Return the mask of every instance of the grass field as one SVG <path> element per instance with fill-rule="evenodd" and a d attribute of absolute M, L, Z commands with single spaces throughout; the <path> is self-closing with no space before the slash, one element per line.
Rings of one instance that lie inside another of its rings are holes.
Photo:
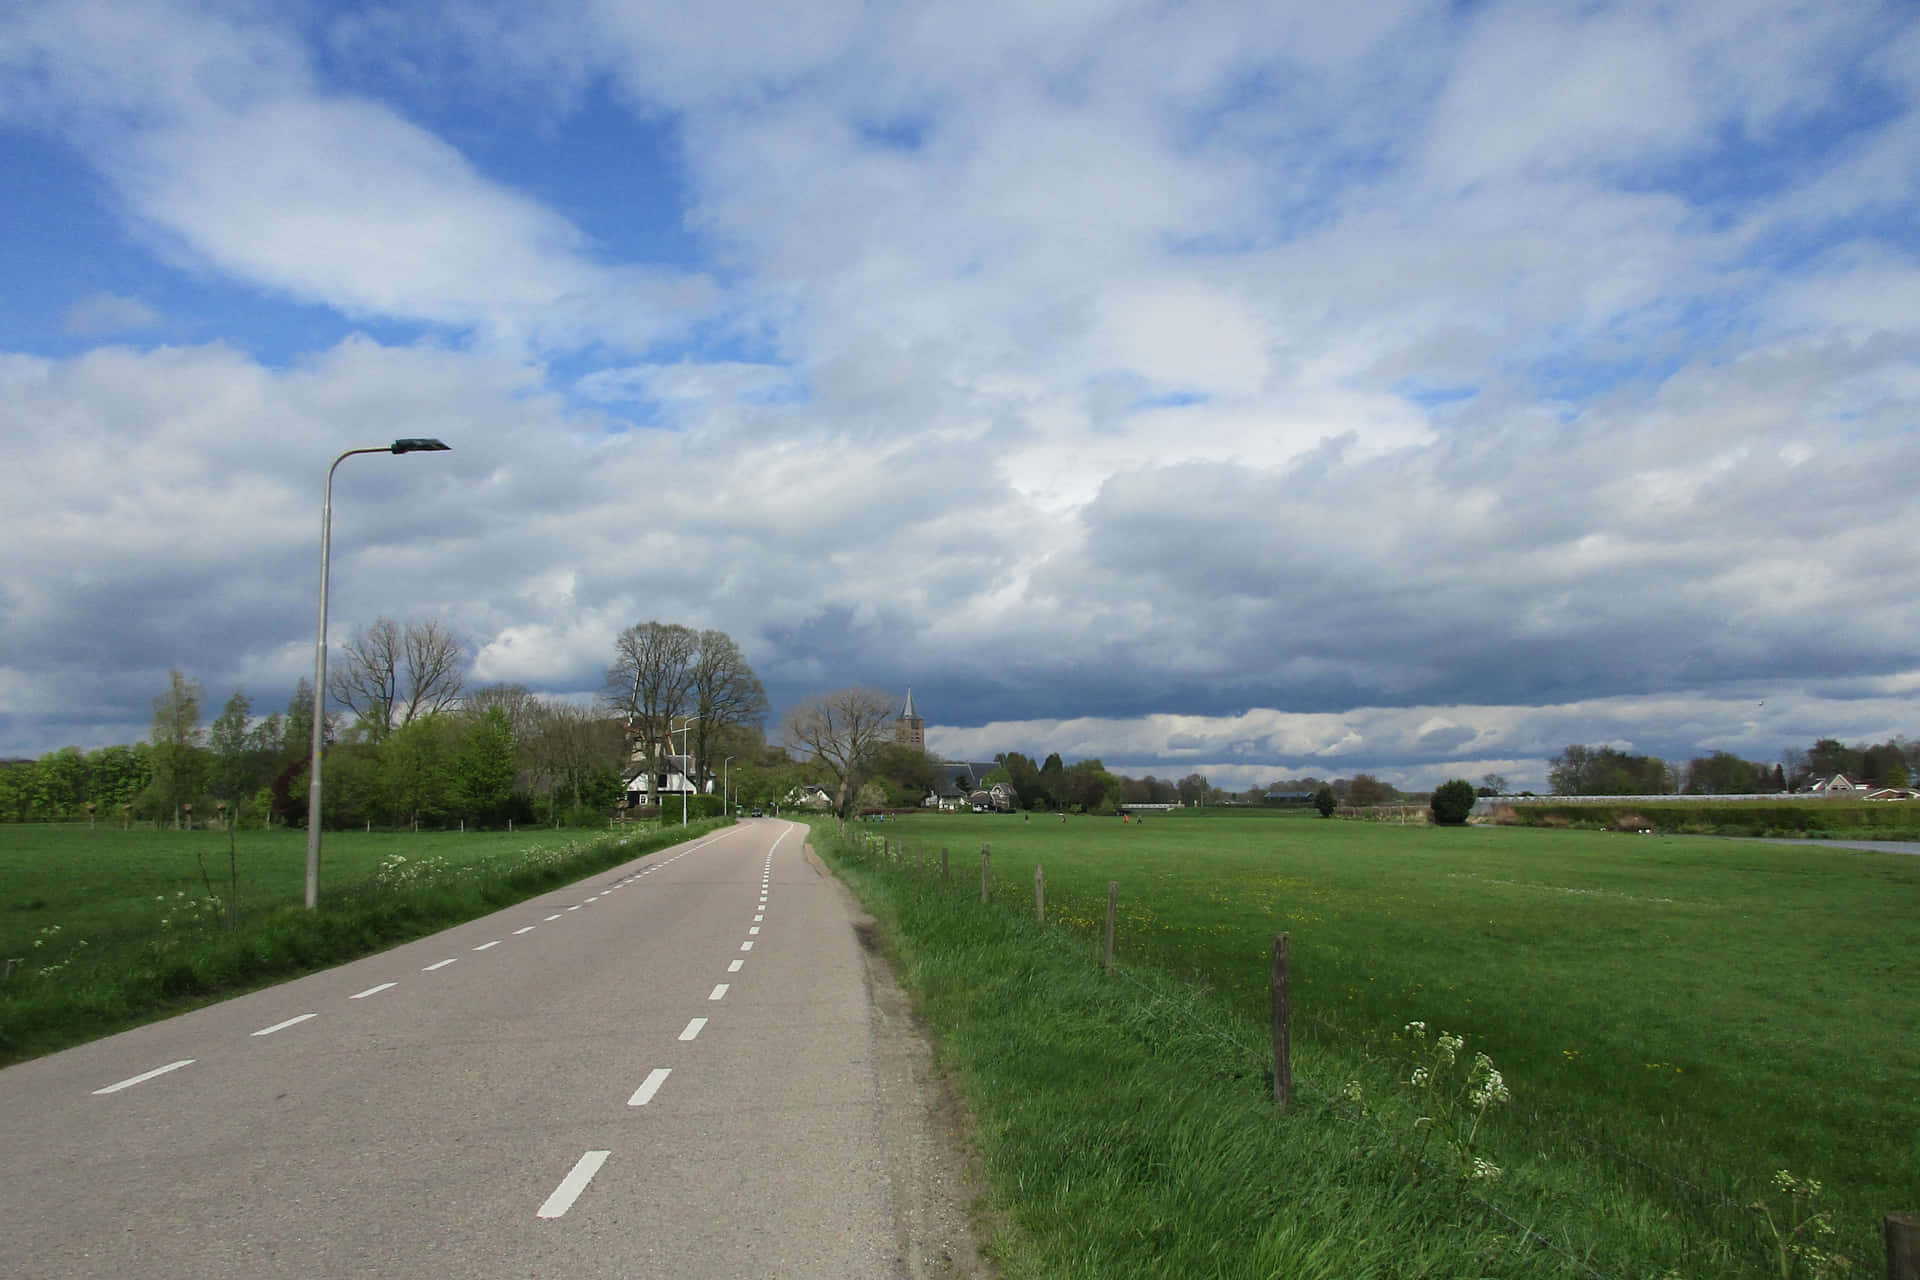
<path fill-rule="evenodd" d="M 283 829 L 226 832 L 0 824 L 0 959 L 20 962 L 0 987 L 0 1064 L 49 1051 L 430 933 L 723 824 L 717 821 L 616 832 L 536 831 L 477 833 L 327 833 L 322 850 L 320 910 L 305 911 L 305 832 Z"/>
<path fill-rule="evenodd" d="M 1857 1276 L 1877 1272 L 1880 1215 L 1920 1204 L 1920 1005 L 1920 859 L 1817 848 L 1526 829 L 1399 827 L 1246 813 L 1119 820 L 926 815 L 867 830 L 955 857 L 955 901 L 977 895 L 980 844 L 992 842 L 996 898 L 1015 912 L 1031 913 L 1033 866 L 1045 864 L 1051 933 L 1074 935 L 1091 959 L 1111 879 L 1121 886 L 1116 948 L 1123 959 L 1210 990 L 1249 1041 L 1259 1043 L 1268 1009 L 1267 970 L 1272 934 L 1291 934 L 1296 1042 L 1344 1074 L 1362 1061 L 1373 1094 L 1390 1089 L 1404 1049 L 1393 1036 L 1410 1019 L 1462 1034 L 1499 1064 L 1515 1096 L 1485 1140 L 1506 1164 L 1564 1171 L 1674 1222 L 1690 1253 L 1681 1274 L 1706 1274 L 1712 1239 L 1725 1240 L 1730 1275 L 1751 1261 L 1755 1219 L 1741 1206 L 1774 1195 L 1768 1180 L 1779 1168 L 1821 1180 Z M 1308 1081 L 1330 1095 L 1343 1080 Z"/>

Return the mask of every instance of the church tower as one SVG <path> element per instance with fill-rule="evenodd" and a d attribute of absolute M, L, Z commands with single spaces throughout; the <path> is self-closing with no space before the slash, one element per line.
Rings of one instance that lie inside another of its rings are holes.
<path fill-rule="evenodd" d="M 894 725 L 894 739 L 896 743 L 924 750 L 925 746 L 924 719 L 917 714 L 910 687 L 904 705 Z"/>

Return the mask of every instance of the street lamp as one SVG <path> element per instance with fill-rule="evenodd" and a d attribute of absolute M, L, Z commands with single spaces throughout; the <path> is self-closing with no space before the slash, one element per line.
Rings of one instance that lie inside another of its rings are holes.
<path fill-rule="evenodd" d="M 730 756 L 723 761 L 723 815 L 732 816 L 732 811 L 728 804 L 728 779 L 731 760 L 738 757 Z"/>
<path fill-rule="evenodd" d="M 321 833 L 322 763 L 327 647 L 327 599 L 329 575 L 331 487 L 335 470 L 346 458 L 358 454 L 450 451 L 450 446 L 435 438 L 400 438 L 388 446 L 350 449 L 338 455 L 328 470 L 323 500 L 321 552 L 318 609 L 318 632 L 313 693 L 308 826 L 307 837 L 305 907 L 311 910 L 317 906 Z"/>
<path fill-rule="evenodd" d="M 669 729 L 669 742 L 671 750 L 671 738 L 676 733 L 682 735 L 682 780 L 680 791 L 682 796 L 683 826 L 687 825 L 687 788 L 691 780 L 691 762 L 686 753 L 687 735 L 690 731 L 691 724 L 698 720 L 698 716 L 689 716 L 679 730 Z"/>

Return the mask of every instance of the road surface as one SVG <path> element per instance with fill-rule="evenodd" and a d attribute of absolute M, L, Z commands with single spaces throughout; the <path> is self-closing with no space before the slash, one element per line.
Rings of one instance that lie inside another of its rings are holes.
<path fill-rule="evenodd" d="M 1 1272 L 9 1276 L 470 1276 L 879 1277 L 974 1274 L 979 1261 L 966 1237 L 964 1170 L 943 1127 L 929 1060 L 884 969 L 862 951 L 853 900 L 804 850 L 805 827 L 771 819 L 735 826 L 386 953 L 0 1071 Z"/>

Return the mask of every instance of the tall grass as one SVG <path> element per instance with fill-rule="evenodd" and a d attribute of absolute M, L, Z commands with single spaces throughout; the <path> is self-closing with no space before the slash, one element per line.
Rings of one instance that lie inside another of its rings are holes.
<path fill-rule="evenodd" d="M 1487 1158 L 1509 1171 L 1498 1194 L 1513 1219 L 1548 1230 L 1560 1248 L 1607 1275 L 1741 1275 L 1764 1262 L 1750 1201 L 1769 1197 L 1772 1171 L 1785 1166 L 1828 1183 L 1845 1251 L 1869 1274 L 1878 1264 L 1878 1216 L 1920 1197 L 1911 1135 L 1920 1104 L 1911 1013 L 1887 1010 L 1884 984 L 1911 984 L 1920 932 L 1908 916 L 1920 864 L 1872 855 L 1754 846 L 1696 846 L 1623 836 L 1365 827 L 1337 823 L 1153 821 L 1148 828 L 938 818 L 889 830 L 934 853 L 945 842 L 958 854 L 951 890 L 853 851 L 844 860 L 910 957 L 953 955 L 958 972 L 1039 974 L 1103 1010 L 1131 988 L 1091 974 L 1108 879 L 1122 882 L 1119 953 L 1139 965 L 1135 978 L 1168 982 L 1219 1017 L 1222 1034 L 1261 1055 L 1268 944 L 1274 931 L 1293 932 L 1297 1057 L 1309 1079 L 1309 1107 L 1356 1080 L 1375 1115 L 1390 1115 L 1407 1065 L 1400 1027 L 1413 1017 L 1462 1034 L 1505 1069 L 1515 1097 L 1487 1136 Z M 1045 1088 L 1018 1063 L 992 1067 L 994 1036 L 1024 1048 L 1044 1076 L 1063 1051 L 1117 1053 L 1109 1025 L 1049 1005 L 1031 1015 L 1062 1021 L 1045 1034 L 999 1025 L 988 1002 L 915 978 L 939 1034 L 990 1026 L 977 1050 L 955 1039 L 954 1066 L 984 1082 L 969 1096 L 991 1111 L 1008 1105 L 999 1092 Z M 978 843 L 993 840 L 997 925 L 978 915 Z M 1224 1076 L 1255 1087 L 1231 1056 L 1174 1071 L 1185 1082 Z M 1047 866 L 1049 927 L 1030 926 L 1034 862 Z M 1378 1147 L 1355 1141 L 1352 1179 L 1377 1176 Z M 984 928 L 1022 935 L 991 956 L 971 936 Z"/>
<path fill-rule="evenodd" d="M 420 937 L 726 825 L 728 819 L 556 841 L 549 834 L 481 837 L 329 836 L 329 873 L 318 910 L 304 910 L 304 864 L 288 855 L 296 848 L 284 833 L 257 833 L 236 902 L 222 836 L 205 833 L 97 833 L 84 841 L 69 832 L 66 842 L 0 828 L 0 868 L 8 872 L 0 913 L 0 947 L 25 962 L 0 987 L 0 1064 L 20 1061 Z"/>

